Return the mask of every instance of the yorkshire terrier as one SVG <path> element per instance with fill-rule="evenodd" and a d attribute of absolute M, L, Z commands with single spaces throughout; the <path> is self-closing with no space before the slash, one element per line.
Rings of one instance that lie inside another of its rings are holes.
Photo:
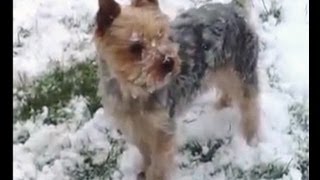
<path fill-rule="evenodd" d="M 241 113 L 241 129 L 244 137 L 249 144 L 257 135 L 259 124 L 259 105 L 258 100 L 259 94 L 257 70 L 258 48 L 258 37 L 249 24 L 243 7 L 235 1 L 228 4 L 210 4 L 181 13 L 171 24 L 169 18 L 160 11 L 158 0 L 132 0 L 131 5 L 121 6 L 114 0 L 99 0 L 99 8 L 96 18 L 96 29 L 94 37 L 97 52 L 99 57 L 98 61 L 100 74 L 100 91 L 105 111 L 109 112 L 113 117 L 117 126 L 129 140 L 137 146 L 144 158 L 144 168 L 138 177 L 143 177 L 148 180 L 162 180 L 167 179 L 174 168 L 174 156 L 176 148 L 175 135 L 175 119 L 184 112 L 196 97 L 213 87 L 220 89 L 222 94 L 215 107 L 219 109 L 230 106 L 232 101 L 238 105 Z"/>

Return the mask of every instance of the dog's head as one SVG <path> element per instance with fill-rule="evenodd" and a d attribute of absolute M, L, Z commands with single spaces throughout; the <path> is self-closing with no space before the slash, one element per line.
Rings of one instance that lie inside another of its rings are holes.
<path fill-rule="evenodd" d="M 121 6 L 113 0 L 99 0 L 99 10 L 96 17 L 96 24 L 95 41 L 98 53 L 100 57 L 108 66 L 111 73 L 118 81 L 136 89 L 150 93 L 166 85 L 180 70 L 180 60 L 178 56 L 178 46 L 169 39 L 169 20 L 167 16 L 162 13 L 157 0 L 133 0 L 129 6 Z"/>

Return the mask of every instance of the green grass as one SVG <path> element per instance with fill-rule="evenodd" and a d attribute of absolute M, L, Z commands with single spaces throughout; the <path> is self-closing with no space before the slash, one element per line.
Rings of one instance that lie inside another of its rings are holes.
<path fill-rule="evenodd" d="M 309 111 L 308 102 L 296 102 L 289 106 L 288 111 L 291 116 L 291 127 L 289 131 L 289 134 L 293 135 L 294 139 L 298 144 L 298 149 L 297 149 L 295 154 L 296 158 L 296 165 L 295 163 L 296 168 L 300 170 L 302 174 L 302 179 L 304 180 L 309 179 Z"/>
<path fill-rule="evenodd" d="M 237 179 L 251 180 L 256 179 L 268 179 L 272 180 L 276 179 L 280 179 L 289 173 L 288 165 L 274 163 L 270 163 L 268 164 L 263 164 L 255 166 L 249 170 L 245 171 L 238 167 L 233 167 L 230 165 L 224 166 L 225 171 L 230 173 L 231 174 Z"/>
<path fill-rule="evenodd" d="M 68 68 L 57 65 L 48 73 L 29 83 L 21 83 L 16 87 L 13 95 L 19 106 L 14 111 L 14 120 L 27 120 L 39 114 L 43 111 L 43 107 L 47 107 L 49 115 L 48 123 L 57 123 L 56 119 L 50 119 L 50 117 L 63 117 L 68 116 L 61 109 L 67 105 L 73 97 L 80 96 L 85 97 L 87 101 L 87 106 L 91 115 L 100 107 L 100 99 L 97 95 L 98 80 L 97 73 L 97 67 L 94 60 L 86 60 L 86 61 L 75 64 Z"/>
<path fill-rule="evenodd" d="M 89 59 L 83 62 L 78 62 L 67 67 L 56 64 L 46 73 L 32 81 L 28 82 L 25 77 L 21 77 L 21 82 L 15 84 L 13 98 L 17 105 L 14 111 L 14 123 L 19 122 L 33 121 L 45 125 L 55 125 L 65 123 L 71 123 L 77 125 L 78 130 L 86 121 L 91 119 L 93 115 L 101 105 L 99 96 L 97 96 L 98 86 L 97 66 L 94 60 Z M 118 161 L 124 149 L 124 141 L 116 139 L 110 136 L 110 131 L 106 128 L 106 140 L 111 144 L 106 159 L 98 163 L 93 160 L 94 156 L 99 152 L 94 149 L 83 148 L 79 153 L 79 161 L 75 162 L 75 166 L 68 166 L 64 171 L 69 178 L 76 180 L 111 179 L 114 172 L 118 170 Z M 20 133 L 15 143 L 23 144 L 32 136 L 32 132 L 25 130 Z M 44 165 L 51 166 L 55 159 L 48 159 L 48 162 L 37 164 L 37 168 L 42 169 Z M 83 98 L 85 98 L 86 107 L 79 109 L 79 103 L 83 102 Z M 42 116 L 44 111 L 48 111 L 46 115 Z"/>
<path fill-rule="evenodd" d="M 114 139 L 109 136 L 107 138 L 111 145 L 111 147 L 107 157 L 104 161 L 98 164 L 93 162 L 93 161 L 92 157 L 95 152 L 88 151 L 84 150 L 80 153 L 82 157 L 84 157 L 83 163 L 70 172 L 70 176 L 74 178 L 72 179 L 79 180 L 106 179 L 112 179 L 113 173 L 119 169 L 118 165 L 118 161 L 121 154 L 123 153 L 124 149 L 123 147 L 124 141 L 119 141 Z"/>
<path fill-rule="evenodd" d="M 280 179 L 289 174 L 289 167 L 291 167 L 291 160 L 288 164 L 275 161 L 270 162 L 258 164 L 253 166 L 248 169 L 244 169 L 241 167 L 230 162 L 226 164 L 222 164 L 216 163 L 214 164 L 215 168 L 212 169 L 207 172 L 210 177 L 214 177 L 223 171 L 227 178 L 232 179 L 246 180 L 261 179 Z M 179 165 L 180 169 L 187 169 L 191 170 L 195 168 L 200 164 L 205 163 L 210 163 L 215 162 L 214 159 L 219 157 L 215 156 L 216 152 L 220 151 L 220 147 L 229 144 L 231 139 L 227 138 L 227 139 L 213 141 L 209 141 L 204 144 L 199 144 L 201 143 L 195 141 L 189 142 L 179 151 L 189 158 L 184 162 Z M 208 152 L 204 153 L 202 148 L 204 145 L 208 147 Z"/>

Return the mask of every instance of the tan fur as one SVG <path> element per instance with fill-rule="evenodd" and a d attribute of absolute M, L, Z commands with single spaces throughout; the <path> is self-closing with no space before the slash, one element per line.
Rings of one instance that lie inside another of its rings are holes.
<path fill-rule="evenodd" d="M 232 100 L 230 96 L 224 92 L 222 92 L 222 94 L 219 99 L 217 103 L 215 104 L 215 108 L 218 110 L 220 110 L 224 108 L 230 107 L 231 106 L 231 102 Z"/>
<path fill-rule="evenodd" d="M 258 128 L 260 122 L 259 117 L 260 112 L 258 100 L 258 94 L 257 90 L 256 90 L 251 87 L 247 87 L 231 67 L 225 67 L 218 70 L 209 75 L 210 77 L 210 83 L 222 91 L 222 95 L 219 100 L 215 107 L 221 109 L 230 106 L 233 100 L 239 107 L 241 114 L 241 119 L 242 117 L 241 123 L 242 131 L 248 143 L 251 143 L 253 137 L 256 135 Z"/>
<path fill-rule="evenodd" d="M 130 141 L 136 145 L 143 156 L 144 162 L 144 166 L 143 171 L 147 180 L 164 180 L 168 179 L 174 167 L 173 157 L 176 150 L 176 145 L 174 133 L 174 128 L 168 112 L 163 107 L 157 107 L 157 103 L 149 102 L 148 95 L 155 90 L 167 85 L 171 76 L 178 74 L 180 71 L 180 59 L 178 55 L 178 46 L 169 40 L 169 20 L 159 9 L 157 0 L 133 0 L 130 6 L 121 7 L 113 0 L 99 0 L 99 10 L 97 14 L 97 28 L 94 39 L 99 57 L 99 62 L 106 65 L 105 70 L 107 77 L 102 78 L 115 79 L 119 88 L 115 91 L 120 91 L 121 99 L 115 97 L 118 93 L 105 93 L 102 101 L 106 111 L 110 113 L 115 120 L 116 125 Z M 248 140 L 252 138 L 258 126 L 258 114 L 257 97 L 255 92 L 249 88 L 249 95 L 245 95 L 244 89 L 246 88 L 238 76 L 231 68 L 225 67 L 213 72 L 207 76 L 206 80 L 209 86 L 215 85 L 222 90 L 223 94 L 221 99 L 217 105 L 218 108 L 228 107 L 233 99 L 240 107 L 243 119 L 242 124 L 244 134 Z M 169 57 L 172 64 L 164 67 L 165 58 Z M 144 50 L 138 55 L 134 52 L 142 45 Z M 138 47 L 132 46 L 139 42 Z M 144 178 L 141 173 L 138 178 Z"/>
<path fill-rule="evenodd" d="M 111 26 L 102 37 L 98 36 L 95 36 L 95 41 L 99 52 L 101 52 L 100 56 L 105 60 L 115 77 L 117 77 L 121 83 L 122 87 L 128 91 L 129 95 L 138 96 L 144 96 L 146 88 L 140 86 L 146 86 L 148 90 L 152 91 L 158 87 L 165 85 L 165 75 L 159 67 L 159 63 L 161 63 L 160 57 L 155 57 L 154 52 L 150 52 L 151 56 L 147 61 L 139 62 L 134 54 L 130 53 L 128 49 L 130 45 L 130 39 L 133 33 L 137 34 L 139 39 L 144 42 L 145 46 L 151 49 L 153 45 L 159 48 L 163 53 L 170 55 L 175 59 L 173 74 L 179 73 L 180 69 L 180 60 L 177 55 L 178 51 L 177 45 L 168 41 L 168 33 L 169 29 L 168 18 L 157 9 L 150 8 L 144 9 L 129 6 L 121 8 L 121 14 L 116 18 Z"/>
<path fill-rule="evenodd" d="M 104 98 L 103 102 L 106 103 L 106 111 L 109 111 L 114 118 L 116 124 L 129 140 L 137 146 L 143 156 L 144 162 L 144 166 L 143 171 L 147 180 L 164 180 L 168 178 L 173 168 L 173 156 L 175 152 L 175 144 L 174 131 L 167 112 L 160 108 L 147 106 L 141 107 L 139 102 L 149 95 L 148 88 L 157 88 L 153 86 L 165 85 L 165 78 L 166 74 L 161 72 L 161 58 L 157 56 L 157 50 L 173 58 L 175 62 L 172 72 L 176 74 L 179 72 L 180 64 L 180 60 L 177 55 L 178 49 L 175 44 L 168 41 L 169 25 L 168 18 L 159 11 L 156 4 L 152 2 L 135 0 L 132 4 L 136 4 L 136 6 L 121 7 L 121 13 L 113 20 L 112 25 L 102 34 L 96 34 L 95 39 L 96 47 L 101 59 L 107 66 L 111 77 L 115 77 L 120 84 L 121 92 L 124 98 L 124 103 L 119 102 L 111 95 Z M 145 62 L 138 61 L 136 56 L 129 50 L 132 37 L 144 42 L 147 50 L 147 57 Z M 131 102 L 131 98 L 140 99 L 136 102 Z M 141 179 L 144 177 L 140 174 L 137 178 Z M 139 7 L 146 5 L 143 9 Z M 151 84 L 157 82 L 160 84 Z"/>
<path fill-rule="evenodd" d="M 117 107 L 121 108 L 124 106 L 117 106 L 118 102 L 115 102 L 113 97 L 111 96 L 105 100 L 109 104 L 117 104 L 111 107 L 115 107 L 110 109 L 110 106 L 105 110 L 110 112 L 112 116 L 116 119 L 115 123 L 131 142 L 137 146 L 143 156 L 144 162 L 144 167 L 141 171 L 146 172 L 146 180 L 161 180 L 168 179 L 168 177 L 174 168 L 173 164 L 173 156 L 175 152 L 175 141 L 174 132 L 171 126 L 171 122 L 169 122 L 169 118 L 167 113 L 161 109 L 151 107 L 155 111 L 141 111 L 142 108 L 138 106 L 129 108 L 125 113 L 119 113 Z"/>

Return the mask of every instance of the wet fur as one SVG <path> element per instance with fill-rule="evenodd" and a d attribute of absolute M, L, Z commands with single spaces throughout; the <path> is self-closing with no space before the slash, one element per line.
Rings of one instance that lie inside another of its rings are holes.
<path fill-rule="evenodd" d="M 122 7 L 119 12 L 117 7 L 111 9 L 103 8 L 105 4 L 116 6 L 112 0 L 100 0 L 100 7 L 97 17 L 97 30 L 95 36 L 95 42 L 99 56 L 100 78 L 100 92 L 105 110 L 109 112 L 113 117 L 120 130 L 126 135 L 128 139 L 138 147 L 144 158 L 144 171 L 146 180 L 157 180 L 168 179 L 170 174 L 174 169 L 173 157 L 175 152 L 175 120 L 198 95 L 213 87 L 219 88 L 222 92 L 221 98 L 215 106 L 220 109 L 229 106 L 233 101 L 239 106 L 242 117 L 242 128 L 244 137 L 250 142 L 255 136 L 258 130 L 259 122 L 259 105 L 258 101 L 259 93 L 257 72 L 258 44 L 258 38 L 241 14 L 241 10 L 234 3 L 226 4 L 216 4 L 206 5 L 197 9 L 191 9 L 179 15 L 170 25 L 168 20 L 160 11 L 156 0 L 135 0 L 130 7 Z M 160 53 L 170 54 L 174 61 L 173 75 L 169 79 L 165 78 L 166 74 L 161 73 L 161 62 L 157 56 L 151 57 L 147 64 L 141 65 L 135 63 L 135 58 L 128 50 L 128 41 L 131 37 L 133 31 L 142 32 L 147 38 L 146 43 L 150 43 L 157 35 L 159 28 L 163 33 L 159 41 L 159 45 L 168 47 Z M 160 82 L 160 85 L 148 84 L 144 83 L 149 80 Z M 142 72 L 146 72 L 151 79 L 141 76 Z M 175 43 L 179 43 L 179 49 L 173 48 Z M 139 83 L 130 79 L 139 79 L 143 82 Z M 147 72 L 143 66 L 151 67 Z M 98 17 L 107 15 L 111 18 Z M 151 92 L 148 86 L 153 87 Z M 105 23 L 98 19 L 104 19 Z"/>

